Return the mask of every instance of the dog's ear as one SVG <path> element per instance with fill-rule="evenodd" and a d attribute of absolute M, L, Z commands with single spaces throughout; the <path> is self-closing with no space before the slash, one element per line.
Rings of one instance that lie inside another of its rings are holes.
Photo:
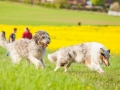
<path fill-rule="evenodd" d="M 2 31 L 3 36 L 5 36 L 5 31 Z"/>
<path fill-rule="evenodd" d="M 5 36 L 5 31 L 3 31 L 2 32 Z"/>
<path fill-rule="evenodd" d="M 100 48 L 100 53 L 103 57 L 105 54 L 104 53 L 104 49 L 102 48 Z"/>
<path fill-rule="evenodd" d="M 36 33 L 33 37 L 34 40 L 37 45 L 38 45 L 38 35 Z"/>
<path fill-rule="evenodd" d="M 110 53 L 110 49 L 106 51 L 108 52 L 109 53 Z"/>

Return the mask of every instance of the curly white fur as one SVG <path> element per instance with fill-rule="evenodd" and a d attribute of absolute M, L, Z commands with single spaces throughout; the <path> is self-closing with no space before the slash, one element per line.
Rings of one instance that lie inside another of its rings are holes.
<path fill-rule="evenodd" d="M 92 70 L 94 70 L 100 73 L 103 73 L 104 72 L 101 67 L 102 62 L 103 63 L 107 66 L 111 65 L 109 64 L 110 50 L 106 50 L 104 46 L 102 44 L 95 42 L 86 42 L 88 43 L 84 43 L 79 45 L 71 46 L 64 48 L 60 49 L 57 51 L 53 53 L 48 55 L 49 60 L 52 62 L 56 62 L 56 68 L 53 70 L 55 71 L 59 68 L 63 66 L 65 67 L 65 73 L 69 67 L 70 66 L 72 62 L 83 63 L 87 66 Z"/>
<path fill-rule="evenodd" d="M 48 34 L 49 33 L 47 33 L 44 31 L 38 31 L 38 33 L 37 31 L 31 40 L 27 39 L 23 39 L 17 40 L 12 43 L 8 43 L 5 37 L 5 33 L 3 32 L 0 33 L 0 45 L 4 47 L 9 51 L 10 51 L 10 56 L 12 59 L 13 63 L 17 63 L 18 64 L 20 62 L 21 58 L 25 58 L 28 62 L 29 64 L 30 62 L 30 61 L 35 65 L 37 69 L 41 66 L 43 67 L 41 68 L 45 68 L 44 60 L 42 59 L 44 59 L 44 55 L 46 50 L 47 45 L 50 43 L 50 38 Z"/>

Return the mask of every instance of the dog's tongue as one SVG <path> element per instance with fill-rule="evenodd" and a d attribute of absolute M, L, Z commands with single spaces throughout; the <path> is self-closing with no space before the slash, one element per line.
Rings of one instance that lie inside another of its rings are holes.
<path fill-rule="evenodd" d="M 49 44 L 44 44 L 45 47 L 49 46 L 47 45 Z"/>

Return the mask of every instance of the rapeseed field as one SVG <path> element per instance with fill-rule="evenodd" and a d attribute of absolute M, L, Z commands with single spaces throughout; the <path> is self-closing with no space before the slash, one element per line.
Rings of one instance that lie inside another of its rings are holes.
<path fill-rule="evenodd" d="M 13 28 L 17 28 L 18 29 L 16 34 L 16 38 L 17 40 L 21 38 L 22 36 L 23 31 L 24 33 L 24 28 L 27 27 L 29 28 L 33 35 L 35 35 L 33 34 L 39 30 L 44 30 L 48 32 L 51 38 L 51 42 L 47 49 L 52 50 L 52 51 L 58 49 L 62 47 L 71 46 L 71 45 L 80 44 L 84 42 L 99 42 L 103 44 L 107 49 L 110 49 L 112 54 L 119 54 L 120 52 L 120 40 L 119 42 L 120 36 L 120 26 L 33 26 L 17 25 L 5 25 L 1 24 L 0 27 L 1 32 L 2 30 L 6 31 L 6 37 L 8 40 L 10 33 L 12 33 Z"/>

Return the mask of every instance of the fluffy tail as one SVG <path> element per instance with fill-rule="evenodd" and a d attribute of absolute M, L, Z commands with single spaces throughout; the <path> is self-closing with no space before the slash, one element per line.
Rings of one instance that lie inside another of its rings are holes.
<path fill-rule="evenodd" d="M 1 46 L 7 49 L 7 45 L 8 43 L 5 37 L 5 32 L 3 31 L 1 32 L 0 33 L 0 46 Z"/>
<path fill-rule="evenodd" d="M 48 54 L 48 59 L 52 62 L 56 62 L 57 60 L 56 54 L 52 53 L 54 54 Z"/>

